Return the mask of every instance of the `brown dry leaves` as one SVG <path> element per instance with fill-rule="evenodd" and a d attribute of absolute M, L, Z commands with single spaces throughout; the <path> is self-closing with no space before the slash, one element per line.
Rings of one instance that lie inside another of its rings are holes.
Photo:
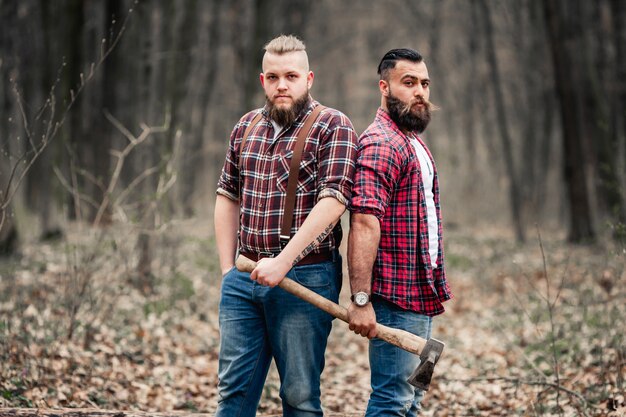
<path fill-rule="evenodd" d="M 22 259 L 0 262 L 0 406 L 39 407 L 94 407 L 151 411 L 182 410 L 213 412 L 216 406 L 219 280 L 214 249 L 207 230 L 187 223 L 158 241 L 153 268 L 155 291 L 146 293 L 145 288 L 137 286 L 133 273 L 135 236 L 130 231 L 112 230 L 104 240 L 70 234 L 66 243 L 25 245 Z M 446 343 L 446 350 L 435 371 L 435 379 L 423 403 L 425 416 L 595 415 L 617 416 L 625 414 L 624 389 L 625 268 L 623 248 L 569 247 L 556 238 L 543 239 L 549 280 L 544 277 L 542 255 L 537 242 L 519 246 L 492 232 L 482 231 L 471 234 L 456 232 L 447 234 L 447 269 L 456 298 L 447 304 L 447 313 L 436 318 L 434 336 Z M 369 394 L 369 372 L 366 340 L 350 332 L 345 324 L 337 321 L 330 338 L 322 387 L 323 403 L 327 411 L 346 413 L 364 412 Z M 280 413 L 279 384 L 276 369 L 270 369 L 259 413 Z M 347 305 L 347 281 L 340 300 Z M 72 317 L 75 330 L 67 337 Z M 553 303 L 551 318 L 548 303 Z"/>

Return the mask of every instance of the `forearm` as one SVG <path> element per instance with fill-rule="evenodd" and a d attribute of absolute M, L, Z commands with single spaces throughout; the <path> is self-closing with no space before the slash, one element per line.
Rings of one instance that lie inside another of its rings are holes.
<path fill-rule="evenodd" d="M 220 269 L 223 274 L 233 267 L 237 246 L 237 235 L 239 227 L 239 203 L 228 198 L 222 195 L 218 195 L 216 201 L 214 217 L 214 224 L 216 236 L 217 247 L 220 264 Z"/>
<path fill-rule="evenodd" d="M 372 215 L 355 213 L 351 215 L 351 221 L 348 242 L 348 263 L 351 291 L 353 294 L 360 291 L 371 293 L 371 288 L 372 272 L 380 239 L 380 224 L 378 219 Z"/>
<path fill-rule="evenodd" d="M 280 254 L 279 257 L 282 262 L 288 263 L 290 268 L 310 252 L 330 234 L 346 208 L 346 206 L 333 197 L 327 197 L 319 200 L 313 208 L 300 228 Z"/>
<path fill-rule="evenodd" d="M 329 235 L 345 209 L 345 205 L 332 197 L 327 197 L 319 200 L 297 232 L 277 257 L 261 259 L 251 274 L 251 279 L 256 281 L 262 285 L 273 287 L 279 284 L 291 268 L 295 265 Z"/>

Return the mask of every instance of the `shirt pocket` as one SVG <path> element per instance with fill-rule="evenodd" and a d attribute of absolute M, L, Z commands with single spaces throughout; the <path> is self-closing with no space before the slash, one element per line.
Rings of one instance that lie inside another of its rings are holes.
<path fill-rule="evenodd" d="M 315 154 L 311 152 L 303 152 L 299 167 L 298 182 L 297 181 L 296 193 L 315 193 L 315 184 L 317 176 L 317 162 Z M 277 187 L 280 192 L 286 193 L 288 185 L 290 166 L 293 155 L 293 150 L 289 150 L 279 155 L 277 163 L 277 172 L 279 172 L 277 183 Z"/>

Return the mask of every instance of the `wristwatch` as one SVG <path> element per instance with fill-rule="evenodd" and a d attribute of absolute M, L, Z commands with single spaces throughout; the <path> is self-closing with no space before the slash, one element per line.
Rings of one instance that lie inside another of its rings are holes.
<path fill-rule="evenodd" d="M 351 301 L 355 303 L 357 306 L 362 307 L 369 303 L 370 301 L 370 295 L 365 292 L 361 291 L 351 295 Z"/>

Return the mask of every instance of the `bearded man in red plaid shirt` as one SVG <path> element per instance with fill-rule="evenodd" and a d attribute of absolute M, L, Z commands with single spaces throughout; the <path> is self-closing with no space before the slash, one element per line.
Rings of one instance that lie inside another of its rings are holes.
<path fill-rule="evenodd" d="M 266 44 L 260 80 L 266 95 L 266 105 L 243 116 L 233 130 L 223 170 L 218 185 L 215 213 L 215 230 L 223 279 L 219 312 L 220 332 L 218 417 L 255 416 L 270 363 L 274 358 L 281 380 L 280 394 L 284 416 L 323 416 L 320 398 L 320 376 L 324 366 L 324 354 L 332 323 L 332 316 L 276 286 L 287 276 L 322 296 L 337 302 L 342 280 L 341 261 L 338 250 L 341 239 L 340 217 L 349 203 L 355 168 L 357 137 L 350 121 L 343 113 L 331 108 L 323 108 L 305 138 L 297 176 L 291 230 L 280 232 L 287 209 L 286 198 L 295 144 L 308 116 L 322 107 L 308 94 L 313 82 L 304 43 L 294 36 L 279 36 Z M 233 266 L 237 249 L 243 255 L 259 263 L 252 273 L 240 272 Z"/>
<path fill-rule="evenodd" d="M 372 391 L 365 416 L 413 416 L 419 412 L 423 392 L 406 382 L 420 361 L 417 356 L 376 338 L 376 322 L 408 331 L 426 339 L 431 338 L 432 318 L 445 310 L 442 304 L 452 296 L 445 277 L 438 178 L 433 158 L 426 145 L 419 136 L 429 123 L 433 106 L 429 101 L 430 81 L 426 65 L 418 52 L 410 49 L 394 49 L 385 54 L 378 67 L 381 104 L 374 121 L 359 138 L 357 168 L 350 207 L 351 214 L 348 253 L 352 302 L 348 309 L 350 329 L 371 339 L 369 348 Z"/>

